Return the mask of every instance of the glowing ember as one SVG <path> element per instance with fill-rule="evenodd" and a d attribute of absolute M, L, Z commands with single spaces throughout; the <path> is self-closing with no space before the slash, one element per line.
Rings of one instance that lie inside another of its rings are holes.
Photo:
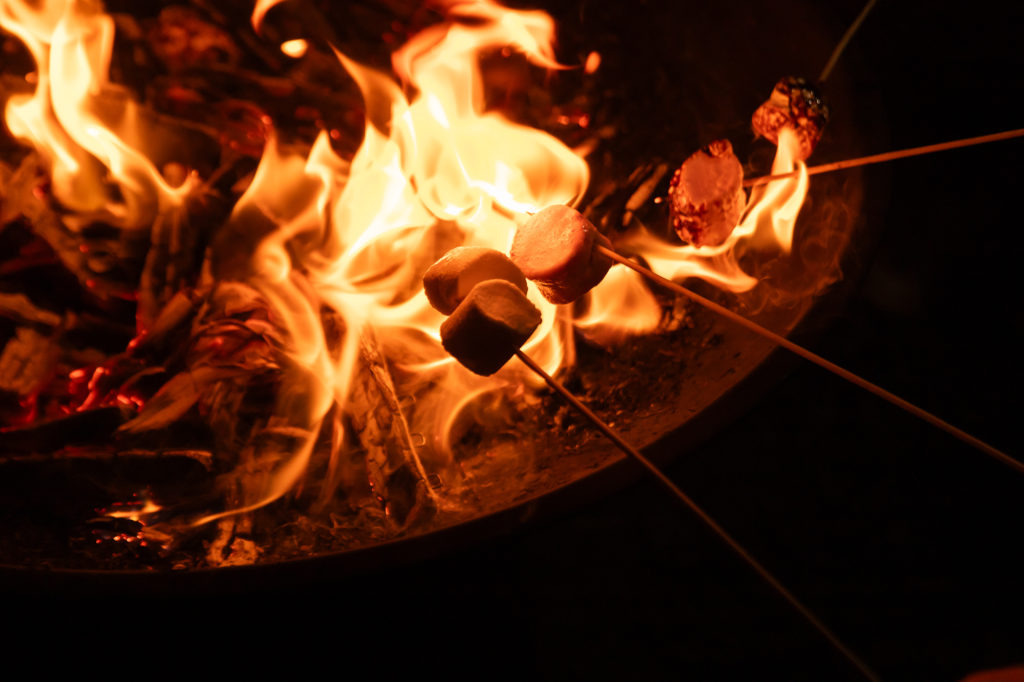
<path fill-rule="evenodd" d="M 308 43 L 302 39 L 291 39 L 281 44 L 280 48 L 283 53 L 294 58 L 300 58 L 305 54 L 308 49 Z"/>
<path fill-rule="evenodd" d="M 252 510 L 303 487 L 317 461 L 321 504 L 340 487 L 356 486 L 351 461 L 364 460 L 371 494 L 382 502 L 389 517 L 398 527 L 454 504 L 423 481 L 459 477 L 452 451 L 453 432 L 463 415 L 504 395 L 529 400 L 522 386 L 536 387 L 537 379 L 513 363 L 489 377 L 476 376 L 456 363 L 441 346 L 439 330 L 444 317 L 429 305 L 421 283 L 426 269 L 455 246 L 509 251 L 516 230 L 541 210 L 581 203 L 590 174 L 584 157 L 548 133 L 523 125 L 486 106 L 484 60 L 496 54 L 518 55 L 538 73 L 566 68 L 555 60 L 553 20 L 542 12 L 512 10 L 486 0 L 447 3 L 443 20 L 417 33 L 391 55 L 393 75 L 357 62 L 338 51 L 334 55 L 360 91 L 366 116 L 362 142 L 349 158 L 331 146 L 340 133 L 324 125 L 311 146 L 297 145 L 265 115 L 232 102 L 232 114 L 248 124 L 229 147 L 236 158 L 254 145 L 262 145 L 260 162 L 210 244 L 200 276 L 182 297 L 171 280 L 140 296 L 139 335 L 122 358 L 73 373 L 72 380 L 88 384 L 76 410 L 114 404 L 139 413 L 121 428 L 122 435 L 165 429 L 194 409 L 204 415 L 217 436 L 227 507 L 190 520 L 197 525 Z M 98 223 L 172 242 L 186 238 L 192 205 L 202 204 L 216 180 L 168 160 L 176 141 L 120 87 L 108 81 L 115 23 L 95 3 L 3 1 L 0 25 L 25 43 L 36 64 L 31 93 L 10 97 L 5 114 L 9 131 L 38 154 L 72 230 Z M 704 247 L 668 243 L 640 229 L 617 239 L 617 246 L 643 256 L 656 272 L 675 279 L 697 277 L 734 292 L 749 290 L 758 282 L 740 266 L 742 255 L 754 251 L 788 251 L 808 183 L 793 134 L 783 128 L 772 173 L 800 170 L 798 177 L 752 190 L 739 226 Z M 605 343 L 660 329 L 663 307 L 636 274 L 616 265 L 576 310 L 550 303 L 531 282 L 526 293 L 542 320 L 523 348 L 551 374 L 573 362 L 574 329 Z M 151 397 L 133 388 L 117 362 L 130 362 L 162 344 L 181 325 L 190 326 L 183 373 L 169 378 Z M 258 378 L 263 376 L 275 395 L 259 429 L 238 433 L 224 422 Z M 297 59 L 312 49 L 304 39 L 280 43 L 280 52 Z M 258 35 L 274 2 L 259 0 L 250 19 Z M 183 110 L 202 99 L 180 88 L 170 95 Z M 590 51 L 581 70 L 592 75 L 601 65 L 600 55 Z M 400 396 L 392 374 L 402 377 Z"/>
<path fill-rule="evenodd" d="M 147 516 L 160 511 L 161 507 L 152 501 L 147 499 L 136 504 L 129 505 L 125 504 L 118 507 L 107 512 L 106 516 L 113 518 L 128 519 L 134 521 L 139 521 Z"/>

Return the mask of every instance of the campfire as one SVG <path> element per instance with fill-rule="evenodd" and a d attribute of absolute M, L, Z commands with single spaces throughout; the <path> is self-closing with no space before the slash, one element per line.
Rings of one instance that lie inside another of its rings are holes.
<path fill-rule="evenodd" d="M 511 9 L 489 1 L 363 4 L 344 23 L 307 5 L 267 2 L 218 10 L 201 3 L 158 7 L 141 16 L 82 2 L 7 2 L 0 13 L 6 55 L 2 84 L 6 130 L 0 167 L 3 350 L 0 359 L 3 466 L 19 484 L 3 494 L 19 518 L 61 508 L 41 545 L 8 560 L 23 563 L 70 539 L 75 552 L 46 560 L 71 567 L 202 567 L 264 562 L 360 547 L 456 525 L 543 494 L 619 459 L 585 422 L 567 410 L 526 365 L 513 361 L 486 377 L 467 370 L 441 344 L 442 313 L 431 307 L 422 284 L 429 267 L 459 246 L 508 253 L 517 231 L 547 207 L 572 207 L 619 253 L 784 333 L 798 323 L 814 295 L 836 279 L 858 197 L 856 190 L 806 206 L 808 140 L 786 128 L 756 138 L 747 128 L 746 139 L 707 138 L 673 159 L 616 147 L 622 121 L 601 106 L 606 55 L 583 41 L 576 52 L 559 52 L 553 18 L 540 11 Z M 553 303 L 532 280 L 524 293 L 541 317 L 522 350 L 641 447 L 699 413 L 759 364 L 771 345 L 719 327 L 716 317 L 618 263 L 590 291 Z M 737 176 L 714 231 L 701 234 L 704 166 L 727 155 Z M 67 491 L 60 505 L 37 482 L 56 478 Z M 739 180 L 769 174 L 788 177 L 743 190 Z"/>

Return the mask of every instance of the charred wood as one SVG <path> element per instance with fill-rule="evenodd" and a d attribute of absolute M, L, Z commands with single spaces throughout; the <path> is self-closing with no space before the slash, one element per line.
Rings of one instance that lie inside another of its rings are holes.
<path fill-rule="evenodd" d="M 426 480 L 427 476 L 416 450 L 389 371 L 377 341 L 370 331 L 365 331 L 360 341 L 360 366 L 353 385 L 349 414 L 350 422 L 366 452 L 366 464 L 374 494 L 382 504 L 390 519 L 400 527 L 417 524 L 430 519 L 437 511 L 436 497 Z"/>
<path fill-rule="evenodd" d="M 115 407 L 104 407 L 76 413 L 61 418 L 39 421 L 25 427 L 0 430 L 0 452 L 10 453 L 52 452 L 67 446 L 109 442 L 115 431 L 124 421 L 122 410 Z"/>

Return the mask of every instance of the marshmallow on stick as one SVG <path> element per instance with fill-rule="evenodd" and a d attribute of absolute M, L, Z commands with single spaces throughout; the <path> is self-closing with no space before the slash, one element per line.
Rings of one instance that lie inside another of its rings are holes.
<path fill-rule="evenodd" d="M 668 193 L 672 224 L 681 240 L 697 246 L 716 246 L 722 244 L 738 224 L 746 203 L 746 196 L 742 188 L 743 176 L 742 166 L 733 152 L 730 142 L 724 139 L 714 141 L 689 157 L 675 173 L 671 181 Z"/>
<path fill-rule="evenodd" d="M 452 314 L 473 288 L 480 282 L 493 279 L 505 280 L 516 286 L 525 294 L 527 290 L 527 281 L 525 276 L 507 256 L 497 250 L 474 246 L 464 246 L 453 248 L 427 270 L 423 279 L 425 293 L 430 305 L 445 315 Z"/>
<path fill-rule="evenodd" d="M 798 160 L 805 160 L 810 156 L 821 137 L 829 116 L 829 110 L 818 90 L 804 79 L 796 77 L 785 77 L 776 84 L 769 99 L 756 110 L 752 117 L 752 126 L 755 132 L 777 145 L 780 130 L 786 127 L 791 128 L 796 134 L 799 145 Z"/>
<path fill-rule="evenodd" d="M 579 298 L 602 280 L 611 266 L 611 261 L 594 247 L 599 244 L 610 248 L 610 242 L 578 211 L 563 205 L 554 205 L 546 208 L 531 217 L 517 230 L 510 251 L 510 257 L 528 279 L 534 282 L 546 299 L 557 304 L 569 303 Z"/>
<path fill-rule="evenodd" d="M 515 284 L 500 279 L 482 281 L 474 287 L 440 328 L 441 340 L 445 350 L 464 366 L 477 374 L 488 376 L 500 370 L 528 339 L 541 322 L 541 313 Z"/>

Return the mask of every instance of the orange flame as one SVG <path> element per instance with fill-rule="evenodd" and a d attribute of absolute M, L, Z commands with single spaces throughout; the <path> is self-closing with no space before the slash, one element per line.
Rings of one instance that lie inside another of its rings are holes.
<path fill-rule="evenodd" d="M 295 489 L 306 472 L 328 412 L 364 409 L 353 403 L 353 384 L 363 367 L 362 346 L 371 336 L 392 353 L 389 359 L 417 394 L 430 394 L 406 415 L 411 431 L 426 434 L 425 452 L 442 468 L 451 452 L 451 431 L 458 414 L 485 393 L 537 381 L 515 362 L 486 380 L 468 372 L 443 352 L 437 333 L 443 317 L 429 306 L 421 286 L 425 268 L 455 245 L 485 246 L 506 252 L 517 226 L 533 213 L 552 204 L 576 205 L 585 193 L 590 176 L 586 161 L 552 136 L 485 109 L 480 56 L 500 48 L 517 51 L 536 67 L 556 69 L 553 19 L 541 12 L 511 10 L 488 0 L 449 1 L 445 21 L 420 32 L 392 55 L 394 77 L 336 55 L 362 92 L 366 113 L 365 137 L 351 161 L 336 156 L 324 131 L 308 151 L 284 148 L 272 135 L 251 183 L 235 206 L 224 230 L 248 238 L 251 250 L 212 277 L 246 282 L 261 294 L 282 337 L 282 384 L 270 421 L 288 429 L 291 449 L 256 453 L 237 508 L 200 519 L 197 524 L 263 505 Z M 160 211 L 179 206 L 199 182 L 194 175 L 178 187 L 167 184 L 152 160 L 154 138 L 138 106 L 107 80 L 114 26 L 96 3 L 53 0 L 38 6 L 18 0 L 3 0 L 0 24 L 27 44 L 39 67 L 34 94 L 10 98 L 6 114 L 11 132 L 34 146 L 50 165 L 55 194 L 62 203 L 82 215 L 101 214 L 125 229 L 145 229 Z M 624 245 L 644 255 L 656 272 L 671 278 L 699 277 L 736 292 L 758 283 L 740 267 L 738 253 L 745 248 L 790 250 L 796 217 L 807 190 L 806 168 L 793 155 L 795 136 L 782 134 L 773 174 L 800 168 L 799 177 L 755 190 L 743 220 L 726 242 L 718 247 L 672 246 L 641 232 L 630 236 Z M 543 322 L 524 349 L 551 373 L 572 356 L 572 324 L 604 342 L 658 328 L 662 309 L 636 274 L 617 265 L 592 293 L 588 311 L 576 319 L 544 300 L 531 282 L 528 295 L 543 313 Z M 328 343 L 323 320 L 328 311 L 344 323 L 341 339 Z M 281 0 L 258 0 L 251 18 L 256 32 L 268 10 Z M 344 437 L 333 435 L 332 471 L 344 456 Z M 592 52 L 584 71 L 598 70 L 600 57 Z M 300 55 L 307 45 L 295 40 L 285 53 Z"/>
<path fill-rule="evenodd" d="M 10 97 L 6 111 L 7 126 L 16 137 L 34 146 L 50 167 L 54 196 L 64 205 L 82 216 L 95 216 L 124 229 L 147 229 L 158 212 L 181 205 L 198 181 L 192 176 L 176 188 L 167 183 L 149 157 L 157 154 L 153 144 L 160 139 L 148 126 L 139 108 L 123 90 L 106 80 L 114 38 L 114 23 L 95 2 L 47 2 L 40 5 L 11 0 L 2 4 L 0 26 L 20 38 L 32 53 L 38 67 L 34 94 Z"/>
<path fill-rule="evenodd" d="M 261 32 L 263 20 L 270 9 L 284 1 L 285 0 L 257 0 L 251 18 L 251 23 L 254 31 L 258 34 Z"/>
<path fill-rule="evenodd" d="M 488 2 L 452 4 L 447 21 L 420 34 L 394 54 L 395 71 L 417 91 L 410 99 L 392 77 L 336 55 L 361 90 L 368 115 L 363 141 L 350 163 L 333 154 L 326 133 L 320 136 L 307 157 L 286 153 L 272 139 L 250 187 L 236 205 L 230 221 L 238 226 L 256 221 L 273 227 L 254 251 L 246 277 L 269 302 L 281 327 L 288 331 L 289 376 L 284 384 L 303 400 L 279 399 L 276 420 L 301 425 L 309 435 L 251 497 L 254 506 L 283 495 L 298 481 L 306 467 L 319 424 L 333 404 L 348 407 L 355 373 L 359 371 L 361 337 L 375 328 L 386 345 L 401 345 L 405 352 L 398 366 L 424 385 L 444 386 L 431 401 L 434 406 L 409 415 L 413 429 L 433 435 L 437 451 L 446 452 L 449 424 L 467 398 L 525 379 L 525 375 L 510 368 L 492 380 L 471 375 L 443 352 L 436 333 L 442 317 L 429 306 L 422 291 L 422 272 L 451 246 L 465 244 L 507 250 L 518 222 L 549 204 L 578 202 L 587 186 L 587 163 L 553 137 L 509 121 L 499 113 L 484 111 L 478 56 L 489 49 L 513 47 L 535 64 L 554 69 L 552 21 L 540 12 L 514 12 Z M 556 323 L 555 307 L 531 287 L 530 296 L 545 312 L 545 321 L 526 348 L 553 371 L 563 362 L 565 326 Z M 328 348 L 321 324 L 321 308 L 326 305 L 344 320 L 346 332 L 340 348 Z"/>

